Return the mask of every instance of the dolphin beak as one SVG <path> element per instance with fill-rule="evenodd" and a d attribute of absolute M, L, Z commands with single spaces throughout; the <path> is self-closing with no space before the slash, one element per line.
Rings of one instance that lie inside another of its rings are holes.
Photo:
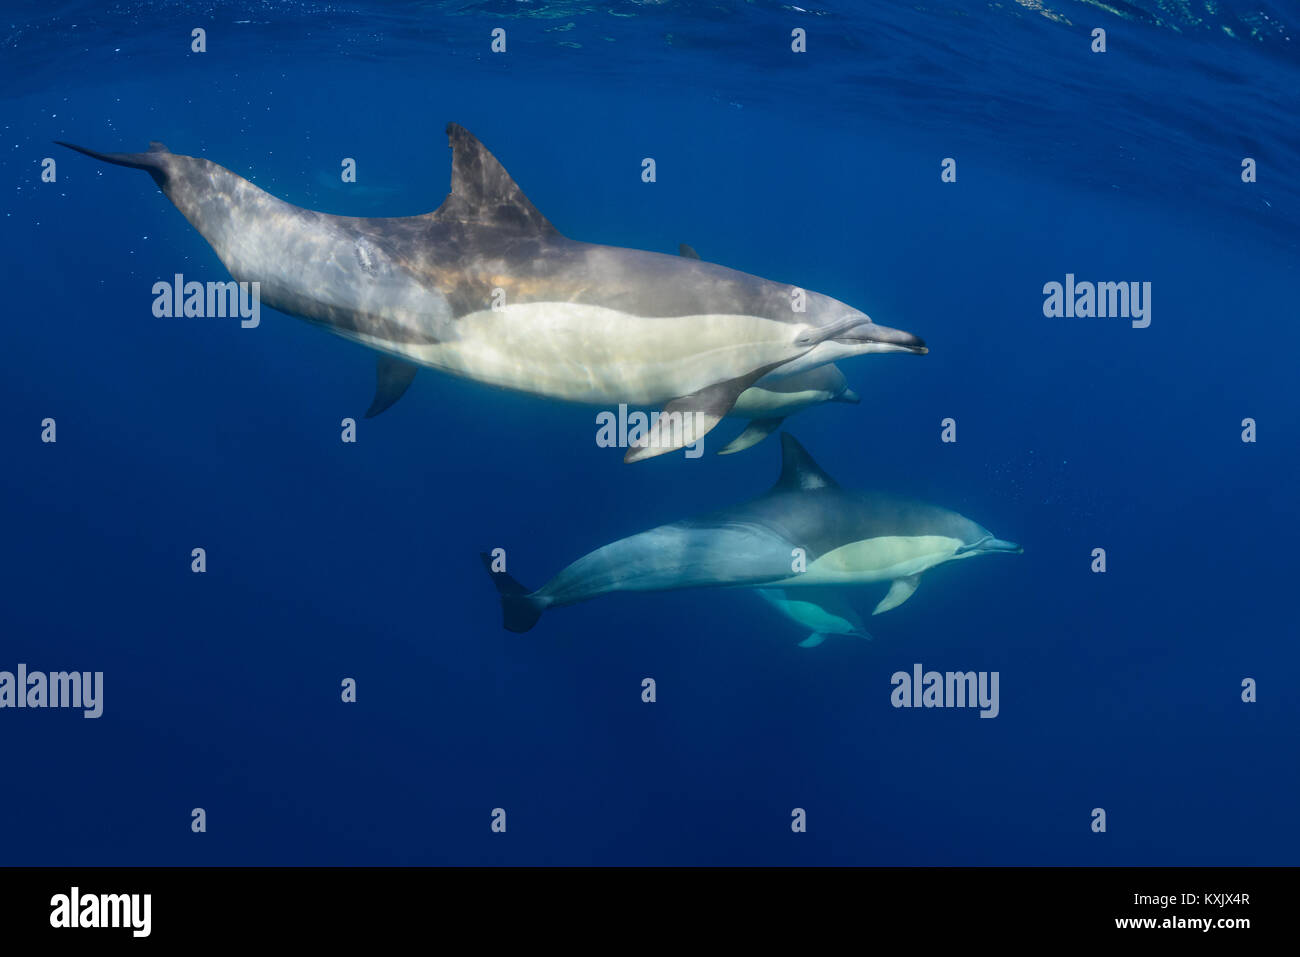
<path fill-rule="evenodd" d="M 954 553 L 958 555 L 968 552 L 976 552 L 980 553 L 991 552 L 996 552 L 1016 554 L 1023 554 L 1023 549 L 1019 544 L 998 539 L 990 535 L 974 543 L 961 546 Z"/>
<path fill-rule="evenodd" d="M 853 404 L 859 404 L 861 400 L 859 395 L 852 389 L 847 388 L 831 401 Z"/>
<path fill-rule="evenodd" d="M 1019 544 L 994 538 L 990 538 L 980 543 L 977 547 L 982 552 L 1001 552 L 1019 554 L 1023 554 L 1023 548 Z"/>
<path fill-rule="evenodd" d="M 924 340 L 910 333 L 877 324 L 868 320 L 847 329 L 834 337 L 834 341 L 849 343 L 872 343 L 882 347 L 872 351 L 884 352 L 901 351 L 916 354 L 925 354 L 929 351 Z"/>

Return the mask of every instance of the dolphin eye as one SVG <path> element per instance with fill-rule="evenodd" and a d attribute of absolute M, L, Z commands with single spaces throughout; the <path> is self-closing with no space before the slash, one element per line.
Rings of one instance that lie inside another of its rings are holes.
<path fill-rule="evenodd" d="M 802 346 L 812 344 L 814 338 L 811 332 L 799 336 L 795 341 L 795 344 Z"/>

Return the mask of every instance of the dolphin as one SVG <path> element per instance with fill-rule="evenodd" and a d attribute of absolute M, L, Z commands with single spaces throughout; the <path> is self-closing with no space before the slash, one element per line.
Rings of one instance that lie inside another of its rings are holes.
<path fill-rule="evenodd" d="M 791 376 L 763 378 L 740 394 L 730 415 L 751 418 L 744 431 L 720 450 L 717 454 L 731 454 L 747 449 L 761 441 L 778 428 L 788 416 L 813 406 L 828 402 L 859 403 L 860 398 L 848 385 L 843 373 L 833 362 Z"/>
<path fill-rule="evenodd" d="M 782 432 L 782 470 L 776 484 L 763 495 L 747 503 L 648 530 L 600 547 L 567 566 L 541 588 L 531 592 L 508 574 L 497 556 L 481 554 L 500 596 L 506 630 L 527 632 L 546 609 L 579 603 L 615 591 L 660 591 L 702 587 L 774 587 L 789 591 L 814 586 L 890 583 L 889 591 L 873 610 L 875 615 L 899 606 L 913 594 L 924 571 L 943 563 L 989 553 L 1021 553 L 1021 546 L 998 538 L 978 524 L 950 510 L 889 495 L 844 490 L 822 469 L 792 435 Z"/>
<path fill-rule="evenodd" d="M 755 592 L 780 613 L 796 624 L 810 630 L 810 634 L 797 644 L 802 648 L 818 647 L 828 636 L 837 635 L 852 636 L 872 640 L 856 610 L 841 595 L 828 590 L 810 588 L 800 589 L 798 594 L 792 594 L 784 589 L 760 588 Z"/>
<path fill-rule="evenodd" d="M 875 324 L 867 314 L 825 295 L 684 256 L 586 243 L 567 238 L 536 208 L 493 155 L 468 131 L 453 122 L 446 129 L 452 151 L 451 192 L 433 213 L 397 218 L 342 217 L 295 207 L 207 159 L 175 154 L 156 141 L 143 153 L 102 153 L 64 142 L 60 144 L 106 162 L 145 170 L 209 244 L 237 282 L 259 282 L 261 302 L 385 353 L 380 375 L 395 390 L 408 386 L 413 366 L 427 366 L 484 383 L 554 399 L 608 406 L 624 403 L 663 408 L 646 443 L 629 449 L 624 461 L 635 461 L 691 445 L 718 424 L 745 390 L 774 370 L 790 375 L 850 356 L 880 352 L 926 353 L 925 342 L 910 333 Z"/>
<path fill-rule="evenodd" d="M 789 376 L 768 375 L 743 391 L 726 417 L 742 417 L 751 420 L 740 434 L 717 453 L 732 454 L 749 448 L 761 441 L 778 428 L 786 417 L 808 408 L 828 402 L 859 403 L 861 398 L 850 388 L 841 370 L 832 362 Z M 411 386 L 419 367 L 403 360 L 382 357 L 377 364 L 375 395 L 364 417 L 371 418 L 391 407 Z M 680 255 L 696 259 L 700 258 L 692 247 L 681 243 Z"/>

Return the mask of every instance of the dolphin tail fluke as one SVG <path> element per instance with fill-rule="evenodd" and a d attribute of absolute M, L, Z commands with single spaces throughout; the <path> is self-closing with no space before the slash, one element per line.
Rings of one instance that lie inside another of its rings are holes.
<path fill-rule="evenodd" d="M 496 587 L 501 601 L 503 616 L 503 624 L 506 630 L 517 633 L 527 632 L 536 624 L 545 606 L 541 601 L 530 597 L 529 590 L 504 571 L 498 572 L 493 570 L 493 557 L 487 553 L 479 554 Z"/>
<path fill-rule="evenodd" d="M 108 153 L 96 151 L 63 141 L 55 141 L 57 145 L 61 145 L 96 159 L 113 164 L 147 171 L 161 187 L 168 177 L 165 158 L 172 155 L 165 145 L 152 141 L 148 151 L 141 153 Z"/>

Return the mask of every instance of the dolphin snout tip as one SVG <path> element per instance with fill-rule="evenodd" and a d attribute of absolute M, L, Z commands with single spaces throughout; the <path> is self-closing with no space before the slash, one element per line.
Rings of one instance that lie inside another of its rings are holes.
<path fill-rule="evenodd" d="M 928 354 L 929 350 L 927 345 L 924 340 L 917 336 L 904 332 L 899 332 L 900 340 L 893 344 L 900 346 L 903 350 L 914 354 L 923 355 Z"/>
<path fill-rule="evenodd" d="M 845 388 L 833 401 L 852 404 L 860 404 L 861 400 L 859 395 L 855 391 L 850 388 Z"/>

